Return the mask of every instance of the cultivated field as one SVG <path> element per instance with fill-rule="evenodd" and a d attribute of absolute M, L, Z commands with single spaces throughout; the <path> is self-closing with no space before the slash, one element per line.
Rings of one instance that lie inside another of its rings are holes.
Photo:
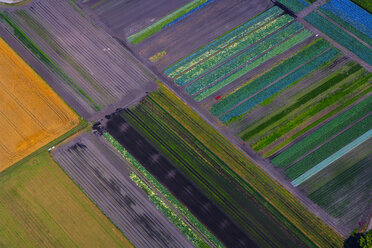
<path fill-rule="evenodd" d="M 67 173 L 84 191 L 91 199 L 115 225 L 119 228 L 135 247 L 192 247 L 191 243 L 182 235 L 152 203 L 147 197 L 145 193 L 130 179 L 127 162 L 121 159 L 108 147 L 92 134 L 88 133 L 84 133 L 56 150 L 53 155 L 56 160 Z"/>
<path fill-rule="evenodd" d="M 106 132 L 102 134 L 105 138 L 132 166 L 133 171 L 130 172 L 130 178 L 140 187 L 145 191 L 151 201 L 185 236 L 192 242 L 195 247 L 223 247 L 223 245 L 197 218 L 165 187 L 142 165 L 117 141 L 108 133 Z M 169 174 L 174 177 L 173 173 Z M 128 126 L 126 124 L 122 126 Z"/>
<path fill-rule="evenodd" d="M 151 77 L 145 70 L 140 63 L 135 60 L 124 47 L 102 30 L 98 28 L 78 11 L 71 1 L 57 0 L 48 0 L 46 1 L 35 1 L 21 9 L 2 11 L 0 20 L 3 26 L 16 37 L 37 57 L 52 71 L 64 78 L 64 84 L 56 86 L 56 91 L 68 97 L 72 96 L 78 101 L 77 111 L 81 108 L 85 110 L 85 118 L 89 118 L 96 111 L 103 110 L 121 100 L 121 106 L 127 104 L 136 99 L 144 96 L 146 91 L 150 91 L 154 88 Z"/>
<path fill-rule="evenodd" d="M 258 247 L 253 240 L 252 240 L 243 232 L 217 207 L 201 192 L 170 162 L 155 148 L 120 116 L 114 115 L 108 122 L 106 126 L 107 131 L 131 154 L 161 183 L 198 218 L 203 223 L 228 247 Z M 150 132 L 159 131 L 151 128 Z"/>
<path fill-rule="evenodd" d="M 260 155 L 271 160 L 273 164 L 281 169 L 293 186 L 297 187 L 316 174 L 322 175 L 322 170 L 370 138 L 371 122 L 370 112 L 372 104 L 367 101 L 371 91 L 372 74 L 358 64 L 352 61 L 327 41 L 314 35 L 295 19 L 278 7 L 274 6 L 178 61 L 164 70 L 164 74 L 177 85 L 176 90 L 188 95 L 199 104 L 192 104 L 198 108 L 206 108 L 233 132 Z M 328 29 L 331 34 L 344 32 L 351 39 L 343 37 L 340 42 L 348 49 L 367 62 L 370 60 L 369 37 L 369 14 L 354 5 L 355 12 L 347 12 L 341 5 L 342 0 L 333 0 L 322 6 L 320 11 L 314 12 L 307 17 L 318 15 L 322 18 L 334 18 L 336 23 L 329 21 L 335 27 Z M 358 199 L 362 210 L 355 212 L 355 219 L 350 217 L 354 209 L 335 204 L 331 209 L 306 193 L 308 197 L 325 210 L 331 217 L 340 232 L 346 234 L 356 227 L 368 201 L 361 192 Z M 299 12 L 309 5 L 303 1 L 279 1 L 294 12 Z M 363 167 L 355 172 L 361 177 L 368 168 Z M 365 104 L 364 112 L 358 112 L 359 104 Z M 346 190 L 349 185 L 345 184 L 341 190 Z M 368 182 L 360 187 L 370 187 Z M 308 150 L 304 145 L 312 143 Z M 326 26 L 317 27 L 322 31 Z M 314 138 L 323 137 L 322 141 Z M 365 14 L 366 18 L 358 17 Z M 359 103 L 364 100 L 368 102 Z"/>
<path fill-rule="evenodd" d="M 135 45 L 133 45 L 125 39 L 134 32 L 124 31 L 130 30 L 133 25 L 129 24 L 125 27 L 120 24 L 128 22 L 121 11 L 109 11 L 115 6 L 111 3 L 107 3 L 101 7 L 93 8 L 94 13 L 93 18 L 99 23 L 103 22 L 105 26 L 112 30 L 113 35 L 126 42 L 130 48 L 146 60 L 157 61 L 154 65 L 157 69 L 162 71 L 168 66 L 202 46 L 212 41 L 231 29 L 253 17 L 273 5 L 270 0 L 254 0 L 250 1 L 238 0 L 223 1 L 223 0 L 208 1 L 194 0 L 188 4 L 196 3 L 199 7 L 194 8 L 190 8 L 181 16 L 164 26 L 159 30 L 148 38 Z M 141 20 L 148 20 L 152 17 L 156 21 L 154 14 L 151 10 L 150 2 L 139 1 L 134 4 L 125 1 L 119 6 L 131 9 L 136 8 L 142 8 L 137 17 L 141 24 L 145 22 Z M 165 9 L 173 8 L 173 5 L 182 1 L 172 1 L 172 4 L 164 4 L 156 10 L 165 14 Z M 177 16 L 176 11 L 168 14 L 170 16 Z M 90 9 L 82 8 L 86 13 L 90 13 Z M 140 25 L 141 28 L 146 25 Z M 135 29 L 137 32 L 141 30 Z"/>
<path fill-rule="evenodd" d="M 182 7 L 189 2 L 194 2 L 196 1 L 184 0 L 174 0 L 170 1 L 164 0 L 141 0 L 133 2 L 129 1 L 120 1 L 114 4 L 108 0 L 87 0 L 89 1 L 78 0 L 78 5 L 89 15 L 98 21 L 98 23 L 103 24 L 116 37 L 122 40 L 124 40 L 131 35 L 133 35 L 150 26 L 153 25 L 169 14 Z"/>
<path fill-rule="evenodd" d="M 32 68 L 23 61 L 4 40 L 0 39 L 0 122 L 2 127 L 0 133 L 0 172 L 14 163 L 41 147 L 47 144 L 79 124 L 79 118 L 47 84 L 43 79 L 34 72 Z"/>
<path fill-rule="evenodd" d="M 371 179 L 372 169 L 372 155 L 371 151 L 372 143 L 372 139 L 369 139 L 358 147 L 339 159 L 329 165 L 320 173 L 316 174 L 308 180 L 302 183 L 299 188 L 307 194 L 309 198 L 321 206 L 333 216 L 337 217 L 339 224 L 345 226 L 351 230 L 358 226 L 358 222 L 364 222 L 363 217 L 364 212 L 370 210 L 370 203 L 367 199 L 371 199 L 372 177 Z"/>
<path fill-rule="evenodd" d="M 211 43 L 205 46 L 166 69 L 164 73 L 172 79 L 197 101 L 202 101 L 212 95 L 217 94 L 222 88 L 227 87 L 235 81 L 256 68 L 280 55 L 291 51 L 292 48 L 298 46 L 311 37 L 312 33 L 304 28 L 300 23 L 294 21 L 293 17 L 284 14 L 282 10 L 275 6 L 238 27 Z M 292 75 L 298 77 L 307 73 L 323 63 L 330 59 L 335 52 L 330 51 L 319 58 L 310 67 L 303 70 L 300 75 Z M 289 83 L 284 82 L 281 87 L 285 87 Z"/>
<path fill-rule="evenodd" d="M 299 202 L 246 157 L 162 85 L 159 92 L 154 92 L 137 106 L 122 112 L 123 118 L 132 125 L 179 170 L 223 211 L 260 246 L 271 247 L 278 247 L 292 244 L 297 247 L 306 246 L 310 247 L 317 246 L 328 246 L 341 243 L 339 236 L 313 216 Z"/>
<path fill-rule="evenodd" d="M 340 26 L 334 23 L 325 15 L 318 11 L 314 11 L 305 17 L 306 21 L 318 29 L 332 39 L 353 53 L 361 59 L 370 65 L 372 65 L 372 46 L 369 44 L 359 39 L 353 35 L 348 31 Z M 367 42 L 370 42 L 369 38 Z"/>
<path fill-rule="evenodd" d="M 130 243 L 86 196 L 74 184 L 51 158 L 46 151 L 29 159 L 23 163 L 4 172 L 0 176 L 0 247 L 84 247 L 133 247 Z"/>

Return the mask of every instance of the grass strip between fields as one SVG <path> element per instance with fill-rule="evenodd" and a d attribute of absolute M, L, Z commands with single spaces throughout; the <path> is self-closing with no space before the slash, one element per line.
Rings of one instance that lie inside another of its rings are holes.
<path fill-rule="evenodd" d="M 222 243 L 193 215 L 189 211 L 189 210 L 180 203 L 162 184 L 157 181 L 155 177 L 150 174 L 134 157 L 112 137 L 109 133 L 105 132 L 103 135 L 127 161 L 135 167 L 138 171 L 142 175 L 169 201 L 177 210 L 181 212 L 183 216 L 187 218 L 198 231 L 202 233 L 209 241 L 213 243 L 215 247 L 224 247 Z M 143 182 L 141 180 L 138 176 L 132 174 L 131 179 L 135 181 L 137 185 L 144 189 L 147 194 L 149 198 L 155 205 L 177 228 L 197 247 L 208 247 L 189 226 L 188 224 L 184 222 L 181 218 L 164 203 L 158 195 Z"/>
<path fill-rule="evenodd" d="M 164 27 L 169 24 L 173 21 L 189 12 L 203 4 L 207 2 L 209 0 L 193 0 L 193 1 L 187 4 L 168 15 L 164 17 L 156 22 L 138 32 L 128 37 L 126 40 L 135 45 L 151 36 L 152 35 L 159 31 Z"/>

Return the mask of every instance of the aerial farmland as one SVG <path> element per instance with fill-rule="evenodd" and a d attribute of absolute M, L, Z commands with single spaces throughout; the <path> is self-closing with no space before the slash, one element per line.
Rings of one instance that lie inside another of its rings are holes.
<path fill-rule="evenodd" d="M 372 127 L 372 7 L 369 1 L 361 0 L 109 0 L 28 0 L 20 1 L 0 0 L 0 161 L 0 247 L 214 247 L 266 247 L 300 248 L 305 247 L 372 247 Z"/>

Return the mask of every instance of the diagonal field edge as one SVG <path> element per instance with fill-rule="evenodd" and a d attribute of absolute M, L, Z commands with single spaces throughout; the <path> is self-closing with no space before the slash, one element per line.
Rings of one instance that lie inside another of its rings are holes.
<path fill-rule="evenodd" d="M 330 164 L 342 157 L 360 145 L 367 140 L 372 137 L 372 129 L 371 129 L 347 145 L 342 148 L 338 151 L 327 158 L 312 168 L 307 171 L 303 174 L 291 182 L 291 184 L 295 187 L 299 186 L 301 184 L 309 179 L 314 175 L 318 173 L 325 168 Z"/>

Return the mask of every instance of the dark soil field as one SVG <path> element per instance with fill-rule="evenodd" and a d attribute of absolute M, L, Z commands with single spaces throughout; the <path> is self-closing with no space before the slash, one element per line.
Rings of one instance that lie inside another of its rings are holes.
<path fill-rule="evenodd" d="M 53 155 L 56 160 L 65 171 L 83 190 L 88 196 L 104 213 L 124 234 L 135 247 L 193 247 L 190 243 L 177 229 L 150 201 L 145 194 L 129 177 L 128 165 L 95 136 L 89 133 L 84 133 L 65 145 L 56 150 Z"/>
<path fill-rule="evenodd" d="M 170 65 L 199 48 L 211 42 L 231 29 L 245 22 L 249 19 L 253 17 L 272 6 L 272 2 L 265 0 L 253 0 L 249 1 L 241 0 L 233 0 L 227 1 L 217 0 L 192 15 L 183 21 L 167 29 L 162 30 L 133 48 L 135 52 L 147 59 L 162 51 L 168 53 L 164 57 L 157 62 L 156 66 L 159 70 L 163 70 Z"/>
<path fill-rule="evenodd" d="M 162 30 L 140 43 L 134 46 L 126 42 L 124 38 L 135 31 L 122 31 L 129 30 L 132 24 L 129 24 L 123 12 L 117 11 L 110 12 L 111 15 L 100 14 L 100 8 L 93 8 L 95 14 L 91 14 L 96 22 L 103 23 L 114 36 L 117 37 L 126 44 L 136 53 L 145 59 L 147 59 L 163 51 L 167 52 L 165 56 L 156 62 L 156 68 L 161 71 L 178 60 L 210 42 L 235 27 L 245 22 L 273 5 L 271 1 L 267 0 L 252 0 L 248 1 L 242 0 L 232 0 L 226 1 L 220 0 L 216 0 L 178 23 L 168 28 Z M 136 19 L 145 20 L 152 17 L 154 13 L 149 14 L 147 11 L 150 6 L 150 0 L 144 6 L 141 1 L 131 8 L 143 5 L 145 9 L 139 12 Z M 162 10 L 171 8 L 175 4 L 182 1 L 172 1 L 171 6 L 162 5 Z M 129 26 L 120 25 L 120 28 L 112 24 L 117 22 L 125 23 Z M 115 5 L 107 3 L 104 10 L 111 9 Z M 89 14 L 92 11 L 83 5 L 83 11 Z M 130 15 L 128 19 L 132 18 Z"/>
<path fill-rule="evenodd" d="M 145 139 L 132 127 L 118 115 L 113 115 L 107 123 L 106 127 L 107 131 L 153 175 L 180 201 L 202 222 L 228 247 L 256 247 L 258 246 L 228 218 L 184 176 L 165 158 Z"/>
<path fill-rule="evenodd" d="M 142 98 L 147 92 L 154 89 L 151 76 L 136 59 L 113 38 L 82 15 L 73 4 L 67 1 L 35 1 L 21 9 L 2 11 L 2 25 L 12 34 L 22 41 L 41 61 L 66 78 L 67 83 L 57 86 L 67 92 L 73 90 L 78 97 L 77 101 L 86 101 L 82 105 L 88 108 L 87 112 L 103 110 L 118 101 L 124 99 Z"/>
<path fill-rule="evenodd" d="M 189 0 L 135 0 L 137 1 L 129 0 L 120 1 L 110 0 L 91 0 L 85 1 L 79 0 L 78 5 L 90 16 L 94 18 L 97 23 L 102 24 L 110 30 L 114 36 L 122 40 L 123 40 L 134 33 L 138 32 L 143 29 L 179 8 L 191 1 Z"/>

